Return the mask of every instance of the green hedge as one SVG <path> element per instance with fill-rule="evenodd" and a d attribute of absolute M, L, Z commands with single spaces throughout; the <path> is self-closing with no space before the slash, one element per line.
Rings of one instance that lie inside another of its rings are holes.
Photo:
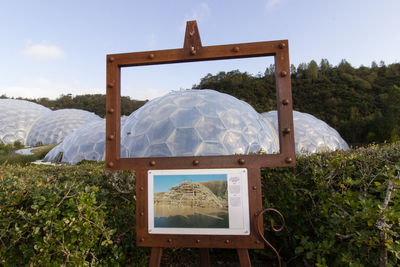
<path fill-rule="evenodd" d="M 400 203 L 399 198 L 400 144 L 387 144 L 343 152 L 320 154 L 309 157 L 299 157 L 297 167 L 289 169 L 262 170 L 264 206 L 276 208 L 284 214 L 287 223 L 284 231 L 280 233 L 269 232 L 267 220 L 265 224 L 267 238 L 279 251 L 285 264 L 292 266 L 324 265 L 335 266 L 347 265 L 360 266 L 378 266 L 381 258 L 387 253 L 389 265 L 396 265 L 400 260 Z M 145 266 L 148 260 L 149 249 L 135 247 L 135 175 L 130 172 L 105 172 L 103 164 L 86 163 L 76 166 L 23 166 L 15 164 L 0 164 L 0 265 L 8 266 L 21 265 L 102 265 Z M 270 250 L 252 251 L 251 257 L 254 262 L 275 259 Z M 162 261 L 177 263 L 168 251 L 163 255 L 171 257 Z M 386 206 L 384 199 L 391 193 Z"/>
<path fill-rule="evenodd" d="M 289 170 L 285 169 L 278 169 L 263 171 L 263 185 L 264 207 L 275 207 L 283 213 L 287 222 L 287 226 L 283 232 L 278 234 L 268 234 L 284 259 L 289 265 L 334 266 L 378 266 L 382 257 L 387 253 L 389 266 L 393 266 L 400 262 L 400 196 L 399 192 L 400 180 L 400 143 L 384 145 L 383 147 L 373 145 L 367 148 L 333 153 L 319 154 L 308 157 L 299 157 L 295 168 Z M 386 197 L 389 203 L 383 203 Z"/>
<path fill-rule="evenodd" d="M 110 173 L 104 171 L 103 164 L 90 163 L 76 166 L 38 166 L 2 165 L 0 175 L 0 265 L 10 266 L 31 264 L 35 266 L 52 265 L 58 266 L 64 264 L 76 266 L 91 264 L 110 266 L 135 262 L 147 262 L 147 251 L 135 248 L 135 224 L 134 175 L 128 172 Z"/>

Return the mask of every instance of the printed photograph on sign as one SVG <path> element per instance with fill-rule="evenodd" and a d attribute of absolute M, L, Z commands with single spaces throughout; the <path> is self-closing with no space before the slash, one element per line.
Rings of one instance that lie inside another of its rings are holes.
<path fill-rule="evenodd" d="M 154 228 L 229 228 L 229 218 L 227 180 L 227 174 L 175 174 L 173 175 L 154 175 L 154 191 L 153 195 L 154 207 Z"/>

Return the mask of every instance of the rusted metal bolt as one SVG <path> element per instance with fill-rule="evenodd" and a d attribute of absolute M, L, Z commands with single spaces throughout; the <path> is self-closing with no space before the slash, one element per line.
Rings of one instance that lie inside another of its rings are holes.
<path fill-rule="evenodd" d="M 282 99 L 282 104 L 284 105 L 288 105 L 289 104 L 289 100 L 288 99 L 284 99 L 283 101 Z"/>
<path fill-rule="evenodd" d="M 111 88 L 115 87 L 114 86 L 114 84 L 115 83 L 112 82 L 108 83 L 108 87 Z"/>
<path fill-rule="evenodd" d="M 238 161 L 239 164 L 243 165 L 245 162 L 246 161 L 242 158 L 241 157 Z"/>
<path fill-rule="evenodd" d="M 151 160 L 149 164 L 151 165 L 149 166 L 155 166 L 156 164 L 157 163 L 153 160 L 152 161 Z"/>
<path fill-rule="evenodd" d="M 287 72 L 286 71 L 282 71 L 280 74 L 281 77 L 286 77 L 287 76 Z"/>
<path fill-rule="evenodd" d="M 140 191 L 144 191 L 144 187 L 142 185 L 140 188 Z"/>
<path fill-rule="evenodd" d="M 289 128 L 284 128 L 283 133 L 285 134 L 289 134 L 291 131 L 291 129 Z"/>
<path fill-rule="evenodd" d="M 196 51 L 195 47 L 193 46 L 192 45 L 190 52 L 191 55 L 196 55 L 197 52 Z"/>
<path fill-rule="evenodd" d="M 292 162 L 292 158 L 291 157 L 287 157 L 285 160 L 286 163 L 291 163 Z"/>
<path fill-rule="evenodd" d="M 193 160 L 192 164 L 195 166 L 199 165 L 199 160 Z"/>
<path fill-rule="evenodd" d="M 108 111 L 108 113 L 113 114 L 115 110 L 112 108 L 111 107 Z"/>
<path fill-rule="evenodd" d="M 237 46 L 236 45 L 233 49 L 233 52 L 239 52 L 240 48 Z"/>
<path fill-rule="evenodd" d="M 114 140 L 115 137 L 114 134 L 110 134 L 108 137 L 109 140 Z"/>
<path fill-rule="evenodd" d="M 286 47 L 286 44 L 284 43 L 280 43 L 279 46 L 280 49 L 282 49 Z"/>
<path fill-rule="evenodd" d="M 255 190 L 257 189 L 257 186 L 253 186 L 252 189 Z"/>
<path fill-rule="evenodd" d="M 108 167 L 113 167 L 114 165 L 114 163 L 112 162 L 108 162 L 107 166 L 108 164 Z"/>
<path fill-rule="evenodd" d="M 194 241 L 197 243 L 198 243 L 202 242 L 199 240 Z"/>
<path fill-rule="evenodd" d="M 151 53 L 151 54 L 148 55 L 149 60 L 150 59 L 154 59 L 155 55 Z"/>
<path fill-rule="evenodd" d="M 225 240 L 225 243 L 228 244 L 230 243 L 230 240 Z"/>
<path fill-rule="evenodd" d="M 144 212 L 140 212 L 140 216 L 144 216 Z"/>
<path fill-rule="evenodd" d="M 109 57 L 109 62 L 114 62 L 115 58 L 113 57 Z"/>
<path fill-rule="evenodd" d="M 167 241 L 168 243 L 172 243 L 172 239 L 168 239 Z"/>

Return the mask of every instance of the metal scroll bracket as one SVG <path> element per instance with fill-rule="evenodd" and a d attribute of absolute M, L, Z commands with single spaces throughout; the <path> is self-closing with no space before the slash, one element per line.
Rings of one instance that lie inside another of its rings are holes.
<path fill-rule="evenodd" d="M 262 215 L 266 213 L 276 213 L 280 218 L 282 223 L 280 227 L 276 228 L 272 220 L 270 221 L 270 225 L 271 229 L 275 232 L 279 232 L 283 230 L 285 226 L 285 221 L 284 217 L 278 210 L 271 208 L 267 208 L 258 213 L 256 221 L 257 223 L 257 228 L 258 234 L 269 248 L 272 249 L 276 256 L 278 261 L 278 266 L 281 267 L 281 258 L 278 252 L 274 246 L 270 243 L 268 241 L 263 233 L 263 228 L 262 230 L 263 225 L 262 220 Z"/>

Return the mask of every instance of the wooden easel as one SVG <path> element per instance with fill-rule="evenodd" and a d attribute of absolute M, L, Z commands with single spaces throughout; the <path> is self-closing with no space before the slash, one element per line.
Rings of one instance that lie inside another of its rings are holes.
<path fill-rule="evenodd" d="M 288 167 L 295 166 L 295 156 L 293 126 L 289 55 L 287 40 L 210 46 L 202 46 L 196 21 L 188 21 L 187 23 L 183 49 L 175 49 L 141 52 L 107 55 L 106 140 L 106 168 L 110 170 L 125 170 L 132 169 L 136 170 L 136 212 L 137 246 L 143 246 L 152 247 L 149 266 L 160 266 L 163 247 L 183 247 L 200 248 L 201 266 L 209 266 L 209 248 L 223 248 L 236 249 L 238 254 L 241 266 L 251 266 L 248 249 L 264 249 L 264 243 L 273 248 L 264 237 L 263 229 L 262 214 L 273 209 L 262 210 L 260 169 L 266 167 Z M 275 59 L 277 105 L 280 147 L 280 153 L 263 155 L 259 154 L 245 155 L 182 157 L 159 158 L 120 158 L 120 106 L 121 68 L 138 66 L 201 61 L 256 57 L 264 57 L 272 55 Z M 246 168 L 248 173 L 248 180 L 250 231 L 250 235 L 188 235 L 150 234 L 148 230 L 148 198 L 147 171 L 152 170 L 191 169 L 214 169 L 216 168 Z M 280 263 L 279 253 L 274 249 L 278 257 Z M 278 229 L 272 227 L 274 231 Z"/>

